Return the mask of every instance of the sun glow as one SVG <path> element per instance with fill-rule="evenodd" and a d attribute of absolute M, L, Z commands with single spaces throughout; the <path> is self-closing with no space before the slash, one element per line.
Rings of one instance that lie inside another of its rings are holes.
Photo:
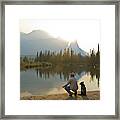
<path fill-rule="evenodd" d="M 83 48 L 86 51 L 88 51 L 93 48 L 97 49 L 97 45 L 100 41 L 100 21 L 98 20 L 63 20 L 36 20 L 33 19 L 29 20 L 21 20 L 20 23 L 20 31 L 23 32 L 28 33 L 34 30 L 41 30 L 45 31 L 51 35 L 52 36 L 56 38 L 61 38 L 58 40 L 63 40 L 68 41 L 69 44 L 68 45 L 75 40 L 77 40 L 79 46 Z"/>

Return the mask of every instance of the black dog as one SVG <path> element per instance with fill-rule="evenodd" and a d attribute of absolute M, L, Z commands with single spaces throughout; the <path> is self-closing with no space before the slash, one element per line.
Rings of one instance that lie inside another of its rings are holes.
<path fill-rule="evenodd" d="M 84 82 L 82 82 L 80 83 L 81 87 L 81 94 L 79 95 L 83 96 L 86 96 L 86 88 Z"/>

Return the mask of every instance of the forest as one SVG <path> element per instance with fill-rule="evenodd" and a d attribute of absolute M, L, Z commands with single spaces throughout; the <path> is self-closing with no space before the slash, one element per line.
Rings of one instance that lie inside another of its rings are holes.
<path fill-rule="evenodd" d="M 34 57 L 27 57 L 29 56 L 20 57 L 20 67 L 21 69 L 25 69 L 37 67 L 42 68 L 48 68 L 58 66 L 62 66 L 60 65 L 68 67 L 72 66 L 79 67 L 97 67 L 99 70 L 100 64 L 100 56 L 99 43 L 98 45 L 98 49 L 96 53 L 94 49 L 90 50 L 90 54 L 89 52 L 86 56 L 82 56 L 80 53 L 76 54 L 73 49 L 66 48 L 63 50 L 58 51 L 60 52 L 54 52 L 49 50 L 43 51 L 38 51 L 36 52 L 36 56 Z"/>

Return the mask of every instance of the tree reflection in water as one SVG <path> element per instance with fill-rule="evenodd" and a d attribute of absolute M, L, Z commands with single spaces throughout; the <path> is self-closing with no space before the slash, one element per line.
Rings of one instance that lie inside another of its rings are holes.
<path fill-rule="evenodd" d="M 98 85 L 99 88 L 100 72 L 100 71 L 99 67 L 90 67 L 92 66 L 88 67 L 85 67 L 85 68 L 73 66 L 69 67 L 63 66 L 56 66 L 58 67 L 49 68 L 45 68 L 43 69 L 39 68 L 35 68 L 37 77 L 39 77 L 43 79 L 45 79 L 45 80 L 50 78 L 50 75 L 52 75 L 52 77 L 55 77 L 56 73 L 58 75 L 61 80 L 65 80 L 69 79 L 69 75 L 71 72 L 75 72 L 78 76 L 80 79 L 83 75 L 87 74 L 91 74 L 90 75 L 93 81 L 95 76 L 95 78 L 96 78 L 98 82 L 97 81 Z"/>

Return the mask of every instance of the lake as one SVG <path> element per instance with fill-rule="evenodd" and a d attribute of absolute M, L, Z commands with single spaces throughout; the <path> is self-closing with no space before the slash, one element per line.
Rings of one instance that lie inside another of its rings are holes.
<path fill-rule="evenodd" d="M 57 72 L 50 70 L 44 70 L 32 68 L 33 69 L 27 69 L 23 71 L 23 69 L 20 73 L 20 88 L 21 96 L 34 95 L 41 95 L 58 94 L 67 92 L 61 87 L 66 84 L 69 77 L 69 73 L 65 71 L 63 72 Z M 79 88 L 78 92 L 79 90 L 80 92 L 80 87 L 79 83 L 83 81 L 84 81 L 87 91 L 95 91 L 100 90 L 100 82 L 99 84 L 100 79 L 98 75 L 89 71 L 86 72 L 86 71 L 80 69 L 80 70 L 75 73 L 76 74 L 75 76 L 78 82 Z"/>

